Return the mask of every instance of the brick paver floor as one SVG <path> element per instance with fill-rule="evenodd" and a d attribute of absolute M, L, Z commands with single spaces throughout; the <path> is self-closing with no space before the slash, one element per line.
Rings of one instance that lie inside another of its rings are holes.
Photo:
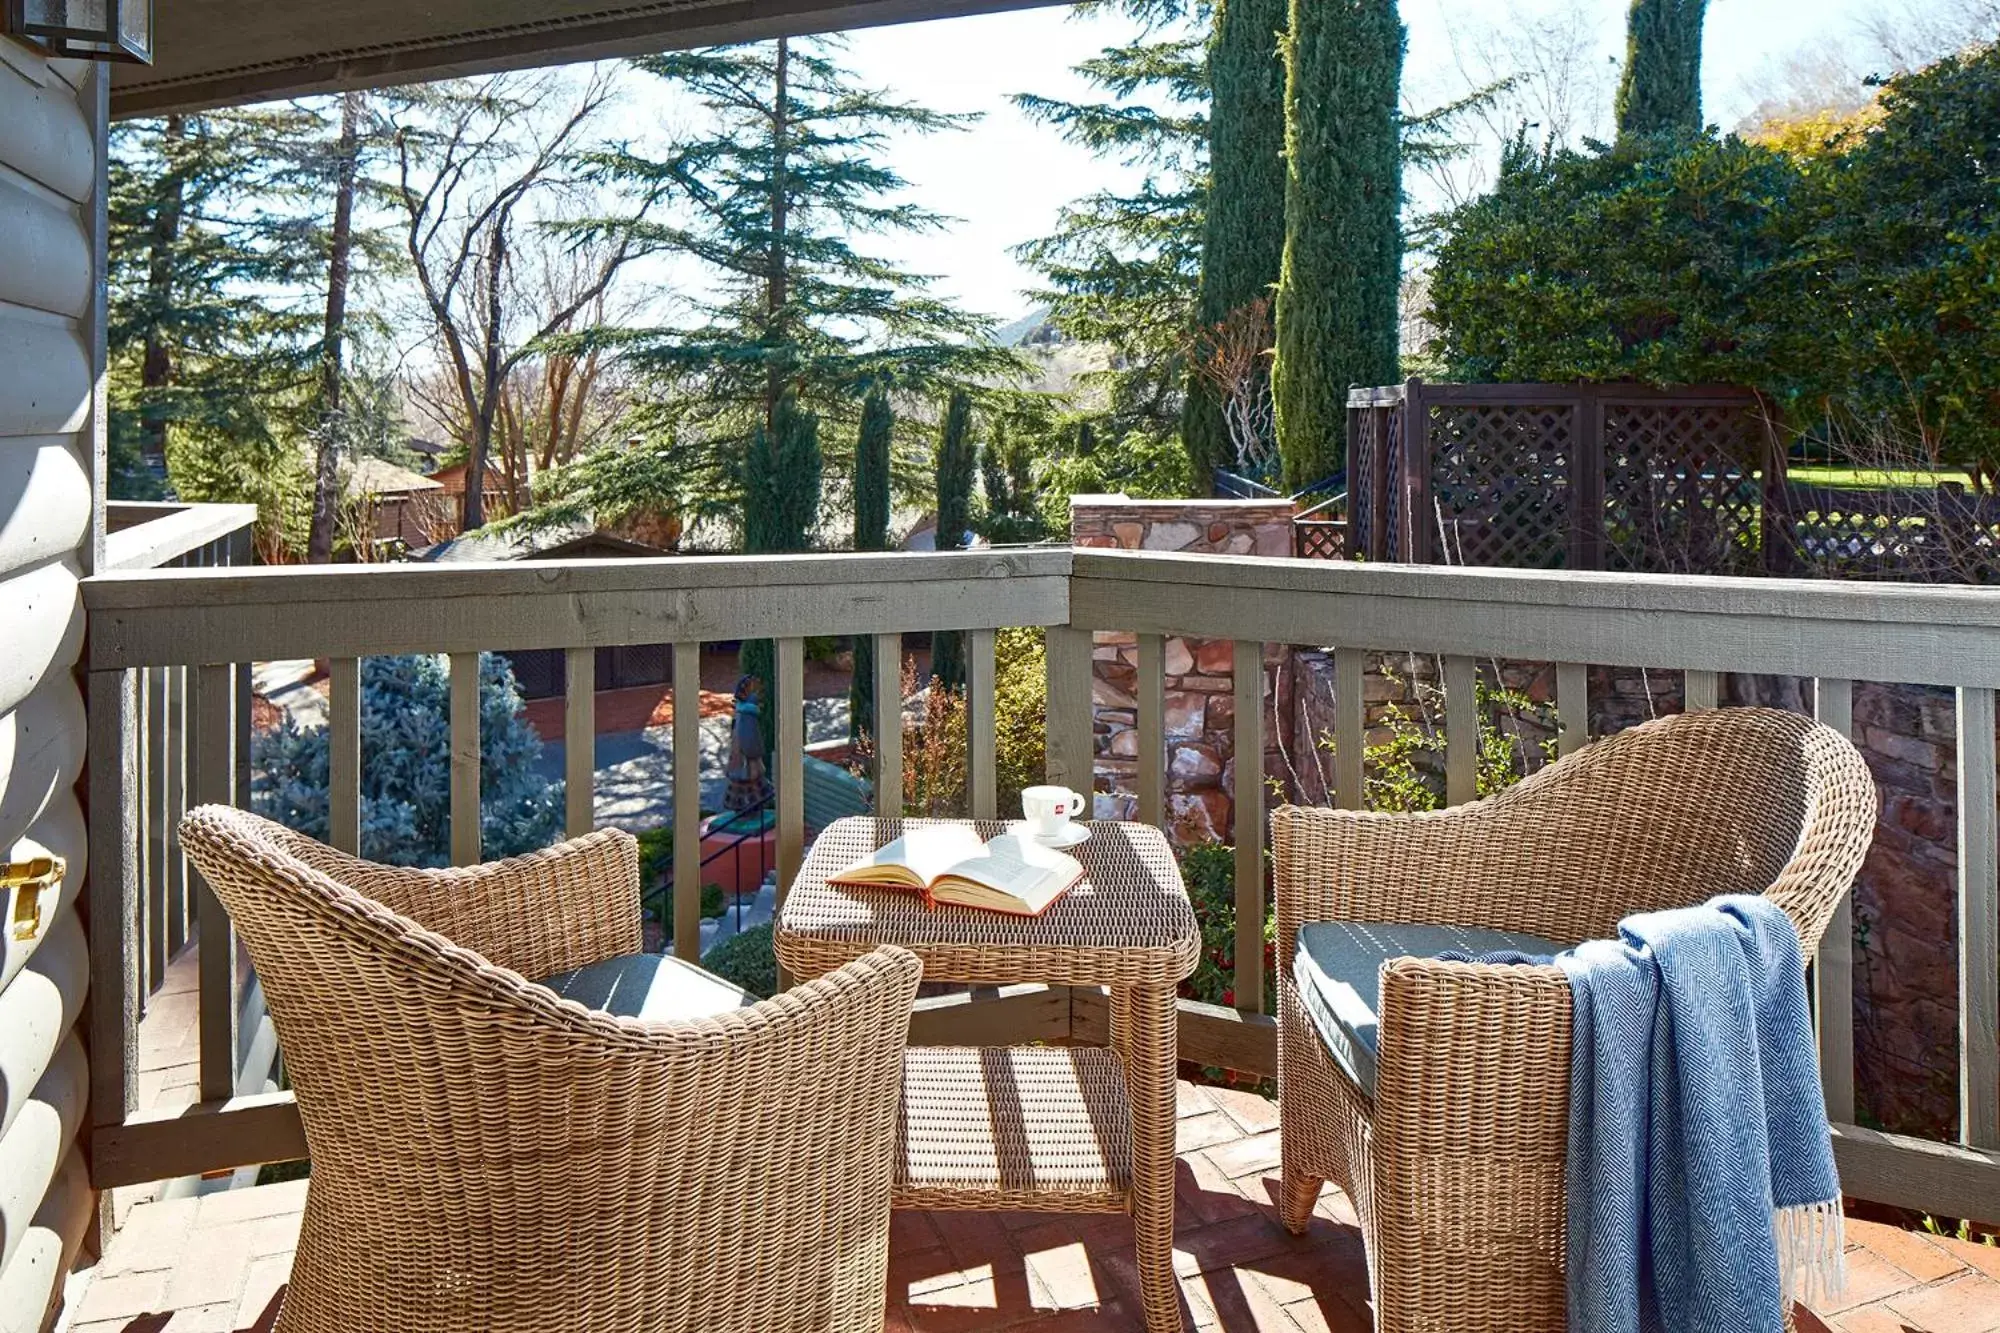
<path fill-rule="evenodd" d="M 1180 1172 L 1176 1261 L 1191 1328 L 1232 1333 L 1364 1333 L 1372 1323 L 1360 1235 L 1345 1197 L 1328 1190 L 1309 1235 L 1293 1238 L 1276 1223 L 1277 1143 L 1275 1106 L 1254 1094 L 1182 1085 L 1180 1089 Z M 1045 1214 L 897 1213 L 892 1239 L 888 1333 L 1137 1332 L 1141 1327 L 1129 1224 L 1117 1217 L 1066 1219 Z M 267 1333 L 277 1313 L 307 1185 L 300 1182 L 139 1205 L 111 1244 L 69 1325 L 77 1333 Z M 2000 1250 L 1855 1220 L 1849 1223 L 1850 1296 L 1839 1307 L 1800 1315 L 1801 1333 L 1985 1333 L 2000 1329 Z"/>

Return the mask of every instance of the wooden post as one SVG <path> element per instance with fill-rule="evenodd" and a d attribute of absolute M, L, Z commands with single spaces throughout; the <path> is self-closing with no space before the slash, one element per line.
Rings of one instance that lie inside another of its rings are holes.
<path fill-rule="evenodd" d="M 1094 785 L 1093 644 L 1091 631 L 1053 625 L 1047 630 L 1046 667 L 1048 678 L 1046 719 L 1047 775 L 1049 782 L 1068 786 L 1089 798 Z"/>
<path fill-rule="evenodd" d="M 199 964 L 199 1086 L 202 1100 L 223 1100 L 236 1094 L 239 1001 L 235 935 L 230 919 L 204 879 L 198 879 L 197 901 Z M 196 793 L 201 804 L 235 805 L 235 668 L 229 665 L 198 666 L 194 689 Z"/>
<path fill-rule="evenodd" d="M 1719 674 L 1713 670 L 1691 670 L 1684 671 L 1684 710 L 1688 712 L 1713 709 L 1719 706 Z"/>
<path fill-rule="evenodd" d="M 1426 564 L 1432 562 L 1432 530 L 1436 520 L 1431 473 L 1432 465 L 1429 424 L 1423 397 L 1423 380 L 1413 377 L 1406 381 L 1403 409 L 1402 530 L 1402 560 L 1407 563 Z"/>
<path fill-rule="evenodd" d="M 105 669 L 88 675 L 88 826 L 91 977 L 90 992 L 90 1107 L 95 1125 L 120 1126 L 137 1108 L 137 1034 L 140 1012 L 138 938 L 139 891 L 135 794 L 137 782 L 137 700 L 129 672 Z"/>
<path fill-rule="evenodd" d="M 1601 570 L 1606 564 L 1605 477 L 1607 462 L 1603 431 L 1604 413 L 1600 390 L 1593 384 L 1580 385 L 1574 408 L 1574 429 L 1570 459 L 1570 492 L 1572 499 L 1570 559 L 1572 569 Z"/>
<path fill-rule="evenodd" d="M 803 861 L 804 825 L 803 793 L 804 777 L 804 639 L 789 637 L 776 640 L 775 778 L 777 817 L 777 865 L 776 904 L 781 909 Z M 789 988 L 792 978 L 780 967 L 777 980 L 781 989 Z"/>
<path fill-rule="evenodd" d="M 1852 975 L 1853 959 L 1853 926 L 1851 892 L 1843 893 L 1813 962 L 1813 994 L 1822 1082 L 1829 1120 L 1851 1124 L 1855 1116 L 1855 1078 Z M 1847 736 L 1852 734 L 1852 681 L 1822 678 L 1815 682 L 1815 713 L 1819 721 Z"/>
<path fill-rule="evenodd" d="M 481 761 L 479 653 L 449 654 L 450 718 L 450 839 L 452 863 L 457 866 L 474 866 L 482 860 Z"/>
<path fill-rule="evenodd" d="M 1443 660 L 1446 726 L 1446 803 L 1452 807 L 1476 800 L 1479 750 L 1479 711 L 1477 701 L 1477 664 L 1473 657 L 1447 654 Z"/>
<path fill-rule="evenodd" d="M 876 635 L 875 662 L 875 811 L 879 817 L 897 817 L 902 815 L 904 767 L 902 721 L 903 657 L 901 633 Z"/>
<path fill-rule="evenodd" d="M 1960 1051 L 1960 1142 L 1976 1148 L 2000 1148 L 2000 981 L 1993 962 L 2000 953 L 2000 861 L 1996 861 L 1995 692 L 1988 688 L 1960 688 L 1958 692 L 1958 782 L 1959 878 L 1958 910 Z"/>
<path fill-rule="evenodd" d="M 1588 743 L 1589 714 L 1588 701 L 1588 668 L 1585 664 L 1564 662 L 1556 664 L 1556 697 L 1559 729 L 1558 752 L 1563 757 L 1575 752 Z"/>
<path fill-rule="evenodd" d="M 1264 675 L 1262 642 L 1234 642 L 1234 810 L 1236 931 L 1233 982 L 1237 1008 L 1255 1013 L 1263 1010 L 1265 890 L 1264 883 L 1264 732 L 1263 723 Z"/>
<path fill-rule="evenodd" d="M 996 736 L 997 702 L 996 663 L 996 632 L 992 629 L 974 629 L 966 632 L 967 669 L 967 791 L 970 814 L 977 819 L 993 819 L 997 813 L 997 759 Z"/>
<path fill-rule="evenodd" d="M 565 829 L 567 838 L 581 837 L 594 830 L 595 735 L 595 648 L 574 646 L 566 649 L 564 735 L 565 781 Z M 676 706 L 679 697 L 676 676 Z"/>
<path fill-rule="evenodd" d="M 1138 818 L 1142 822 L 1163 828 L 1165 820 L 1165 772 L 1164 635 L 1140 633 L 1137 637 L 1136 689 L 1138 746 L 1137 775 Z"/>
<path fill-rule="evenodd" d="M 671 908 L 674 954 L 685 961 L 698 963 L 700 955 L 701 838 L 700 833 L 700 711 L 701 643 L 677 641 L 673 646 L 673 703 L 672 748 L 673 758 L 674 890 Z"/>
<path fill-rule="evenodd" d="M 1365 685 L 1367 654 L 1362 648 L 1336 647 L 1334 656 L 1335 676 L 1335 804 L 1338 809 L 1360 811 L 1365 805 L 1366 716 Z"/>
<path fill-rule="evenodd" d="M 337 849 L 356 856 L 360 855 L 361 795 L 361 709 L 360 660 L 356 658 L 334 658 L 329 661 L 329 841 Z"/>

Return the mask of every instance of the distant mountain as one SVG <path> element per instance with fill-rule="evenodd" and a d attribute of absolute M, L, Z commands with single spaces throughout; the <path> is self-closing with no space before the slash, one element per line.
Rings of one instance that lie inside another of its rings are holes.
<path fill-rule="evenodd" d="M 1045 308 L 1037 308 L 1021 318 L 1003 327 L 993 335 L 993 343 L 1005 347 L 1030 347 L 1067 341 L 1050 321 L 1050 312 Z"/>

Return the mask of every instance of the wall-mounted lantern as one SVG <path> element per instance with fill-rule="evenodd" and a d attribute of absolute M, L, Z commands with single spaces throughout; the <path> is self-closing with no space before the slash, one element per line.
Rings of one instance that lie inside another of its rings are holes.
<path fill-rule="evenodd" d="M 0 32 L 25 42 L 52 56 L 150 64 L 153 57 L 153 0 L 0 0 Z"/>

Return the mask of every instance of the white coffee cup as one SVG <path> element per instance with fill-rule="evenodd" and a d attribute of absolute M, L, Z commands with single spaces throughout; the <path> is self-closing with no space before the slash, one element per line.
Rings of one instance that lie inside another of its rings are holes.
<path fill-rule="evenodd" d="M 1072 819 L 1085 813 L 1089 807 L 1087 796 L 1065 787 L 1049 785 L 1029 787 L 1022 791 L 1023 814 L 1035 836 L 1045 838 L 1060 837 L 1066 833 Z"/>

